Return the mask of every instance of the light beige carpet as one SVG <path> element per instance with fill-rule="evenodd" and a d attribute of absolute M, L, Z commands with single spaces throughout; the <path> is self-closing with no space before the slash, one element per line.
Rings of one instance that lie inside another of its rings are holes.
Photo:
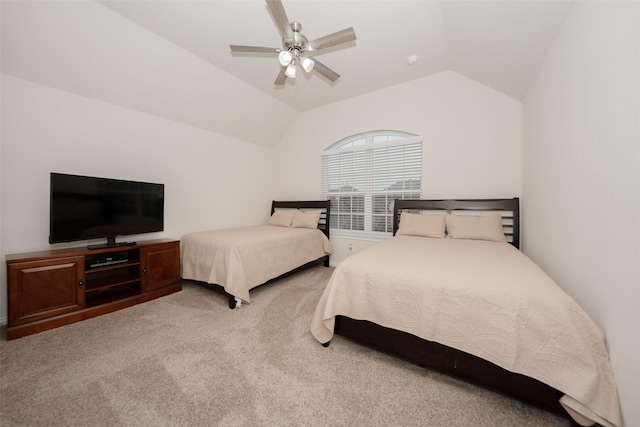
<path fill-rule="evenodd" d="M 181 292 L 117 312 L 17 340 L 0 342 L 0 423 L 3 427 L 29 425 L 52 426 L 105 426 L 128 425 L 159 426 L 371 426 L 569 426 L 567 421 L 524 404 L 427 370 L 337 337 L 327 349 L 315 341 L 309 331 L 312 312 L 333 269 L 318 266 L 252 291 L 252 303 L 235 310 L 227 309 L 227 298 L 191 282 L 185 282 Z"/>

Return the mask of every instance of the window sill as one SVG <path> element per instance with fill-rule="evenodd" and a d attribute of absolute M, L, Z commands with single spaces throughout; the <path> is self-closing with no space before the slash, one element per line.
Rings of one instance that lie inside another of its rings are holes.
<path fill-rule="evenodd" d="M 367 232 L 363 231 L 341 230 L 337 230 L 331 229 L 330 233 L 331 237 L 360 240 L 371 241 L 375 241 L 377 242 L 385 240 L 392 237 L 392 233 L 388 232 Z"/>

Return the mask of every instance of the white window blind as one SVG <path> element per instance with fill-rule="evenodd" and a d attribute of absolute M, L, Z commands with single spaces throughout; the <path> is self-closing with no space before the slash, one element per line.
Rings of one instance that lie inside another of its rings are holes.
<path fill-rule="evenodd" d="M 330 225 L 333 230 L 345 230 L 388 233 L 392 231 L 392 219 L 393 200 L 398 199 L 419 199 L 421 195 L 422 169 L 422 138 L 408 133 L 393 131 L 378 131 L 357 135 L 344 139 L 322 152 L 322 195 L 331 201 L 331 212 Z"/>

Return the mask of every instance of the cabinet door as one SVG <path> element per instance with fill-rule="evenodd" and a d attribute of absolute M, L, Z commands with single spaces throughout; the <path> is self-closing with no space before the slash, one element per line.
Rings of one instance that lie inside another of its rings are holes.
<path fill-rule="evenodd" d="M 84 308 L 84 290 L 83 285 L 84 257 L 80 256 L 12 264 L 8 265 L 8 296 L 9 326 L 31 322 L 78 310 Z"/>
<path fill-rule="evenodd" d="M 180 283 L 180 263 L 179 242 L 173 243 L 141 249 L 142 292 L 147 292 Z"/>

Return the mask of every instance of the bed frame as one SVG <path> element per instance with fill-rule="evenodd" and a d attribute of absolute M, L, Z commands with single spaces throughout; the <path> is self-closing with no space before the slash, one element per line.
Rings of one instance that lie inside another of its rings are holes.
<path fill-rule="evenodd" d="M 329 239 L 330 235 L 329 221 L 330 215 L 330 201 L 326 200 L 306 201 L 277 201 L 273 200 L 271 208 L 271 216 L 278 209 L 292 209 L 309 210 L 320 209 L 321 213 L 318 224 L 318 227 Z M 329 254 L 318 259 L 305 264 L 296 268 L 277 277 L 273 278 L 258 286 L 263 286 L 270 283 L 318 264 L 322 262 L 325 267 L 329 267 Z M 228 299 L 229 308 L 233 309 L 239 306 L 238 301 L 235 297 L 224 290 L 223 286 L 202 282 L 197 282 L 200 284 L 219 293 L 225 295 Z"/>
<path fill-rule="evenodd" d="M 572 421 L 572 426 L 579 426 L 559 403 L 563 393 L 535 379 L 509 371 L 478 357 L 435 342 L 425 340 L 408 333 L 384 327 L 365 320 L 356 320 L 343 316 L 336 316 L 335 333 L 359 343 L 399 357 L 426 368 L 433 369 L 520 400 L 564 417 Z M 481 215 L 490 212 L 500 212 L 503 219 L 503 228 L 508 241 L 516 247 L 520 247 L 519 198 L 511 199 L 453 200 L 395 200 L 393 230 L 394 236 L 398 229 L 401 211 L 415 212 L 468 213 Z"/>

